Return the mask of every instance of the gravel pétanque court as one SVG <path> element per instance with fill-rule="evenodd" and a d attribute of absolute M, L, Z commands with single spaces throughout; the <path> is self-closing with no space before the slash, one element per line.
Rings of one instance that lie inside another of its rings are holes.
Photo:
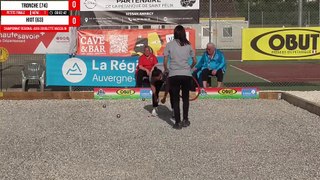
<path fill-rule="evenodd" d="M 171 127 L 173 123 L 170 119 L 170 107 L 168 103 L 159 107 L 159 117 L 150 117 L 151 101 L 131 100 L 111 100 L 107 101 L 89 100 L 34 100 L 30 101 L 0 100 L 0 179 L 174 179 L 320 179 L 320 117 L 307 111 L 294 106 L 283 100 L 198 100 L 190 103 L 190 116 L 191 126 L 178 131 Z"/>

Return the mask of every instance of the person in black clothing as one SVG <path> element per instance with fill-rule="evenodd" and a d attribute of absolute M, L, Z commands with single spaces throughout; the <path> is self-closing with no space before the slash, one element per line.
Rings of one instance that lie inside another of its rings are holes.
<path fill-rule="evenodd" d="M 157 113 L 158 109 L 157 109 L 159 102 L 159 94 L 161 89 L 162 91 L 162 87 L 164 87 L 164 96 L 161 100 L 162 103 L 164 104 L 166 100 L 167 95 L 169 91 L 169 86 L 168 77 L 167 79 L 168 73 L 166 72 L 162 72 L 160 67 L 160 70 L 159 67 L 155 66 L 152 71 L 150 83 L 152 92 L 152 103 L 153 105 L 152 116 L 156 116 L 158 115 Z M 170 97 L 171 109 L 172 107 L 172 100 Z"/>
<path fill-rule="evenodd" d="M 182 127 L 186 127 L 190 125 L 189 116 L 188 118 L 189 110 L 189 92 L 191 87 L 191 83 L 192 79 L 191 70 L 196 64 L 196 59 L 194 51 L 186 37 L 186 33 L 184 27 L 179 25 L 174 28 L 174 39 L 166 45 L 164 52 L 164 69 L 169 72 L 170 95 L 170 99 L 172 99 L 172 104 L 174 112 L 175 119 L 175 123 L 173 128 L 177 129 L 181 129 Z M 180 90 L 182 91 L 183 109 L 183 121 L 181 121 L 180 112 Z M 192 63 L 193 64 L 189 65 L 189 58 L 192 57 Z M 169 68 L 167 66 L 170 57 L 170 61 Z"/>

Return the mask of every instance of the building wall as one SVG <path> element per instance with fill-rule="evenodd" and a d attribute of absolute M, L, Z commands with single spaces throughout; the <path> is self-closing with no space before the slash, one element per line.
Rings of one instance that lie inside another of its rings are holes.
<path fill-rule="evenodd" d="M 212 43 L 216 44 L 217 47 L 221 49 L 241 49 L 242 31 L 243 28 L 247 28 L 248 26 L 248 22 L 241 18 L 236 18 L 238 19 L 232 18 L 226 18 L 212 19 L 211 22 L 211 33 L 210 32 L 209 27 L 210 27 L 208 18 L 203 18 L 205 19 L 200 19 L 200 24 L 186 25 L 184 26 L 187 27 L 194 28 L 196 31 L 196 49 L 205 49 L 206 45 L 209 41 L 209 35 L 211 34 L 211 41 Z"/>

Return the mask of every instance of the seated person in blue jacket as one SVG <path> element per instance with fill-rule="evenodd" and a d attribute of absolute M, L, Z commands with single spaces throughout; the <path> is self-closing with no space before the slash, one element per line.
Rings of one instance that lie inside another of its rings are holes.
<path fill-rule="evenodd" d="M 207 46 L 206 51 L 196 65 L 194 69 L 193 75 L 198 81 L 201 87 L 206 88 L 208 87 L 208 81 L 210 80 L 210 76 L 216 76 L 217 78 L 217 87 L 223 87 L 223 80 L 224 74 L 226 70 L 226 62 L 225 58 L 223 54 L 220 50 L 216 49 L 215 45 L 212 43 L 208 43 Z"/>

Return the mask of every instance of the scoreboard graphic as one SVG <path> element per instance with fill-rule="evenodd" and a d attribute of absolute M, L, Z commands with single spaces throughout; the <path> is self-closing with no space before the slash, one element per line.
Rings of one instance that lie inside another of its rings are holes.
<path fill-rule="evenodd" d="M 5 1 L 3 0 L 0 2 L 1 6 L 1 12 L 0 31 L 6 32 L 7 31 L 39 31 L 43 32 L 47 31 L 64 32 L 69 31 L 69 27 L 75 27 L 80 26 L 80 16 L 74 15 L 76 11 L 80 11 L 80 0 L 42 1 Z"/>

